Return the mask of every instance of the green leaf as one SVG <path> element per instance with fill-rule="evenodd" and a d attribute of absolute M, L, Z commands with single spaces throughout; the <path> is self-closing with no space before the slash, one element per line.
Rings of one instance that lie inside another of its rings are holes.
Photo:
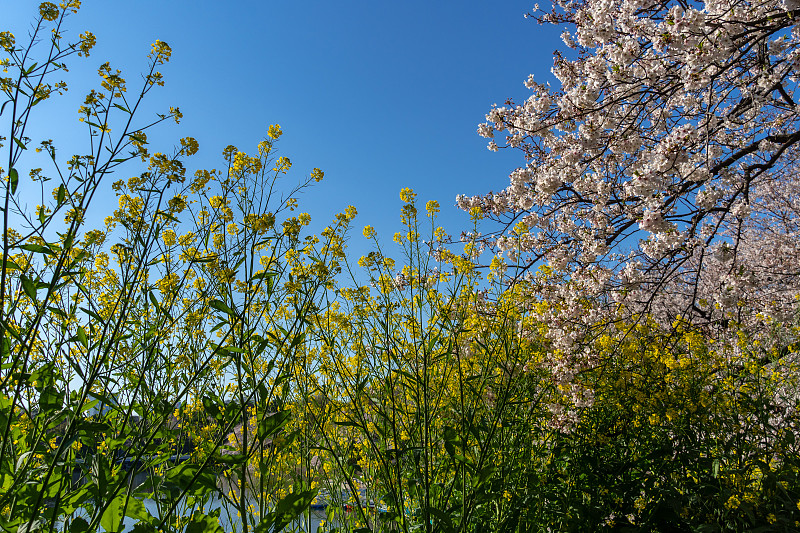
<path fill-rule="evenodd" d="M 83 371 L 78 363 L 74 358 L 70 357 L 69 357 L 65 359 L 67 359 L 70 365 L 76 372 L 81 379 L 85 379 L 85 376 Z"/>
<path fill-rule="evenodd" d="M 125 511 L 125 516 L 147 523 L 151 523 L 154 521 L 154 517 L 149 512 L 142 501 L 133 497 L 129 497 Z"/>
<path fill-rule="evenodd" d="M 97 399 L 103 404 L 111 408 L 117 408 L 116 403 L 113 399 L 106 395 L 102 393 L 93 391 L 89 391 L 87 394 L 92 397 Z"/>
<path fill-rule="evenodd" d="M 280 411 L 264 417 L 258 421 L 257 436 L 262 441 L 277 432 L 290 418 L 290 411 Z"/>
<path fill-rule="evenodd" d="M 216 299 L 212 299 L 209 303 L 209 306 L 232 316 L 236 316 L 235 312 L 231 309 L 228 305 L 221 301 Z"/>
<path fill-rule="evenodd" d="M 63 405 L 64 393 L 52 386 L 47 386 L 42 392 L 39 400 L 40 414 L 44 414 L 46 416 L 53 412 L 61 409 Z"/>
<path fill-rule="evenodd" d="M 61 499 L 61 509 L 65 514 L 70 515 L 83 503 L 89 499 L 91 495 L 88 489 L 84 486 L 70 493 Z"/>
<path fill-rule="evenodd" d="M 9 173 L 9 178 L 12 196 L 16 192 L 18 185 L 19 178 L 17 170 L 12 167 Z M 15 138 L 14 139 L 18 144 L 22 144 Z M 24 144 L 23 147 L 24 150 Z"/>
<path fill-rule="evenodd" d="M 25 150 L 27 149 L 26 145 L 21 142 L 22 141 L 17 138 L 12 136 L 13 141 L 23 150 Z M 13 168 L 11 172 L 15 172 Z"/>
<path fill-rule="evenodd" d="M 125 494 L 118 494 L 109 504 L 103 512 L 100 522 L 100 525 L 108 532 L 114 532 L 119 530 L 122 522 L 122 512 L 125 501 Z"/>
<path fill-rule="evenodd" d="M 18 458 L 15 467 L 15 471 L 19 471 L 22 466 L 26 463 L 28 457 L 32 454 L 33 454 L 33 451 L 29 451 L 22 453 Z"/>
<path fill-rule="evenodd" d="M 85 347 L 88 348 L 88 339 L 85 331 L 83 327 L 82 326 L 78 326 L 76 337 L 79 342 Z"/>
<path fill-rule="evenodd" d="M 54 383 L 55 367 L 54 363 L 51 361 L 40 366 L 30 374 L 30 379 L 37 391 L 42 392 L 44 388 L 53 384 Z"/>
<path fill-rule="evenodd" d="M 94 436 L 110 430 L 110 425 L 104 422 L 96 422 L 88 420 L 82 420 L 78 422 L 77 431 L 87 436 Z M 91 403 L 84 407 L 83 412 L 97 405 L 96 399 L 93 404 Z"/>
<path fill-rule="evenodd" d="M 89 531 L 89 525 L 85 519 L 81 517 L 77 517 L 72 520 L 69 526 L 68 530 L 72 533 L 83 533 Z"/>
<path fill-rule="evenodd" d="M 264 351 L 270 343 L 270 339 L 261 339 L 261 340 L 257 346 L 253 354 L 256 357 L 260 356 Z M 274 365 L 274 361 L 270 361 L 270 363 Z"/>
<path fill-rule="evenodd" d="M 235 465 L 244 463 L 247 459 L 247 455 L 243 454 L 234 453 L 230 454 L 225 454 L 219 453 L 214 456 L 215 460 L 221 463 L 231 465 Z"/>
<path fill-rule="evenodd" d="M 475 479 L 473 479 L 473 487 L 477 488 L 486 483 L 496 470 L 496 467 L 492 465 L 482 467 Z"/>
<path fill-rule="evenodd" d="M 95 399 L 94 400 L 90 400 L 84 403 L 80 410 L 81 414 L 89 410 L 99 403 L 99 400 Z M 79 422 L 79 424 L 94 424 L 94 422 L 89 422 L 84 420 Z M 106 431 L 107 427 L 103 427 L 100 431 Z M 103 423 L 99 423 L 105 426 L 107 425 Z M 81 426 L 76 426 L 79 427 Z"/>
<path fill-rule="evenodd" d="M 266 518 L 265 520 L 256 525 L 252 532 L 256 533 L 272 533 L 272 522 L 268 522 Z"/>
<path fill-rule="evenodd" d="M 292 350 L 299 345 L 304 341 L 306 336 L 305 333 L 300 333 L 302 334 L 297 335 L 296 334 L 292 340 L 289 350 L 291 351 Z"/>
<path fill-rule="evenodd" d="M 153 290 L 149 291 L 149 298 L 151 302 L 156 309 L 160 311 L 160 306 L 158 301 L 153 291 L 151 291 Z"/>
<path fill-rule="evenodd" d="M 165 479 L 165 483 L 174 485 L 189 495 L 196 496 L 204 496 L 216 491 L 216 479 L 213 473 L 195 464 L 183 464 L 169 470 L 166 474 Z"/>
<path fill-rule="evenodd" d="M 441 335 L 441 332 L 439 332 L 430 339 L 427 346 L 427 351 L 428 353 L 432 353 L 434 352 L 434 348 L 436 344 L 439 340 Z"/>
<path fill-rule="evenodd" d="M 443 433 L 445 450 L 452 459 L 455 455 L 455 446 L 457 443 L 457 434 L 454 428 L 445 425 Z"/>
<path fill-rule="evenodd" d="M 63 183 L 59 186 L 57 193 L 57 201 L 58 205 L 60 205 L 64 202 L 66 193 L 66 189 Z"/>
<path fill-rule="evenodd" d="M 273 278 L 278 275 L 277 274 L 276 272 L 270 271 L 262 271 L 264 272 L 259 272 L 251 276 L 251 280 L 258 280 L 264 278 Z"/>
<path fill-rule="evenodd" d="M 268 514 L 264 521 L 257 526 L 255 531 L 260 533 L 270 531 L 273 533 L 278 533 L 299 516 L 308 508 L 318 492 L 318 490 L 310 490 L 297 493 L 291 493 L 277 503 L 275 509 Z"/>
<path fill-rule="evenodd" d="M 36 286 L 34 282 L 24 274 L 20 274 L 20 278 L 23 290 L 28 297 L 32 300 L 36 301 Z"/>
<path fill-rule="evenodd" d="M 52 313 L 60 317 L 65 319 L 69 316 L 62 310 L 56 307 L 52 306 L 48 306 L 47 309 Z"/>
<path fill-rule="evenodd" d="M 274 386 L 276 387 L 283 383 L 284 382 L 289 380 L 292 376 L 292 375 L 287 372 L 287 373 L 280 374 L 280 375 L 276 377 L 273 383 Z"/>
<path fill-rule="evenodd" d="M 103 324 L 105 321 L 96 313 L 95 312 L 83 307 L 79 308 L 101 324 Z"/>
<path fill-rule="evenodd" d="M 475 464 L 473 460 L 463 455 L 459 454 L 454 454 L 454 458 L 457 462 L 461 463 L 470 468 L 470 470 L 474 470 Z"/>
<path fill-rule="evenodd" d="M 23 250 L 30 251 L 36 253 L 42 253 L 50 255 L 55 255 L 53 251 L 48 247 L 43 246 L 36 244 L 24 244 L 19 247 Z"/>
<path fill-rule="evenodd" d="M 216 420 L 221 421 L 223 418 L 223 414 L 218 405 L 217 399 L 212 397 L 204 396 L 202 399 L 203 407 L 205 412 Z"/>
<path fill-rule="evenodd" d="M 216 324 L 210 331 L 210 333 L 213 333 L 229 324 L 227 320 L 222 320 L 222 321 Z"/>
<path fill-rule="evenodd" d="M 201 511 L 195 511 L 191 517 L 190 521 L 185 530 L 184 533 L 225 533 L 219 523 L 219 518 L 215 516 L 204 515 Z"/>

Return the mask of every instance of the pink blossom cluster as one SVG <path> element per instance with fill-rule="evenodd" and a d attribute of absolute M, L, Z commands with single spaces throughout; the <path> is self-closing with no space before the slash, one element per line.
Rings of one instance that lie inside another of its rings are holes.
<path fill-rule="evenodd" d="M 523 152 L 526 164 L 512 172 L 507 189 L 480 197 L 457 197 L 457 205 L 466 210 L 482 209 L 484 215 L 503 224 L 490 239 L 496 251 L 527 273 L 532 298 L 548 304 L 544 312 L 555 347 L 569 357 L 565 377 L 593 364 L 589 344 L 594 335 L 611 323 L 633 323 L 647 315 L 668 329 L 678 318 L 719 333 L 734 323 L 756 337 L 796 321 L 800 291 L 800 180 L 798 162 L 800 131 L 797 96 L 800 61 L 800 4 L 771 0 L 654 1 L 650 0 L 556 0 L 551 10 L 531 14 L 538 22 L 570 26 L 561 38 L 568 49 L 555 54 L 552 72 L 560 84 L 557 89 L 530 76 L 524 85 L 532 92 L 525 102 L 493 106 L 477 133 L 489 140 L 489 149 L 516 148 Z M 520 235 L 520 221 L 529 231 Z"/>

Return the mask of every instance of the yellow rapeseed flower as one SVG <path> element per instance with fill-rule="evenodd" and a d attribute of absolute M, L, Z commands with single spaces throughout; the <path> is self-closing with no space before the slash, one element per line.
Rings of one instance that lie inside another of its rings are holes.
<path fill-rule="evenodd" d="M 411 188 L 403 188 L 400 192 L 400 197 L 403 202 L 410 203 L 414 201 L 416 194 Z"/>
<path fill-rule="evenodd" d="M 191 137 L 185 137 L 180 140 L 181 145 L 186 155 L 190 156 L 196 154 L 199 149 L 199 144 L 195 138 Z"/>
<path fill-rule="evenodd" d="M 88 57 L 91 50 L 96 44 L 96 37 L 91 32 L 87 31 L 79 36 L 80 40 L 79 49 L 81 51 L 77 54 L 80 56 Z"/>
<path fill-rule="evenodd" d="M 0 32 L 0 45 L 4 50 L 9 52 L 13 50 L 15 43 L 15 38 L 12 33 L 7 31 L 2 31 L 4 32 Z"/>
<path fill-rule="evenodd" d="M 51 2 L 44 2 L 40 4 L 39 9 L 40 16 L 47 21 L 53 21 L 57 19 L 59 14 L 58 6 Z"/>
<path fill-rule="evenodd" d="M 152 49 L 151 53 L 149 57 L 155 60 L 157 63 L 162 64 L 168 62 L 171 56 L 172 52 L 170 46 L 166 43 L 157 39 L 152 45 Z"/>
<path fill-rule="evenodd" d="M 176 242 L 176 235 L 173 229 L 168 229 L 162 232 L 162 240 L 166 246 L 173 246 Z"/>

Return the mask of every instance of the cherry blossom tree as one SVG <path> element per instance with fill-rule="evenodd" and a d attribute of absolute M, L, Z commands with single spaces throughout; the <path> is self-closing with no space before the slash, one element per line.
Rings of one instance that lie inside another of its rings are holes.
<path fill-rule="evenodd" d="M 540 23 L 566 25 L 563 52 L 555 52 L 552 72 L 561 84 L 556 88 L 529 77 L 525 84 L 532 94 L 525 102 L 493 107 L 477 131 L 489 140 L 489 149 L 517 148 L 524 153 L 525 164 L 511 173 L 509 186 L 500 192 L 474 197 L 458 196 L 457 204 L 501 223 L 501 229 L 489 237 L 497 252 L 530 284 L 532 301 L 539 301 L 556 349 L 580 355 L 582 365 L 591 364 L 588 343 L 612 324 L 634 324 L 645 318 L 666 329 L 679 320 L 718 333 L 735 325 L 756 335 L 787 326 L 796 316 L 800 291 L 800 214 L 798 79 L 800 63 L 800 3 L 775 0 L 657 0 L 557 0 L 549 11 L 537 10 L 529 15 Z"/>

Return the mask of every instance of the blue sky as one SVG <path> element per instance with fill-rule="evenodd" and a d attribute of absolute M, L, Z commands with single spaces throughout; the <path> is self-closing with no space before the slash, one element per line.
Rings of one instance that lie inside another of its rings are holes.
<path fill-rule="evenodd" d="M 301 207 L 320 225 L 350 204 L 357 206 L 356 229 L 372 223 L 386 243 L 399 228 L 400 188 L 413 187 L 423 202 L 434 198 L 442 204 L 443 223 L 452 234 L 468 227 L 468 217 L 453 206 L 456 194 L 476 194 L 505 188 L 509 171 L 522 163 L 520 152 L 490 153 L 475 129 L 493 103 L 501 104 L 509 96 L 521 101 L 528 94 L 522 83 L 531 72 L 540 81 L 551 80 L 552 51 L 560 46 L 559 28 L 540 26 L 523 16 L 533 5 L 519 0 L 497 1 L 426 2 L 414 0 L 395 3 L 344 0 L 337 2 L 309 1 L 213 2 L 84 0 L 82 10 L 66 24 L 73 35 L 88 29 L 95 33 L 99 43 L 88 60 L 73 60 L 71 102 L 49 110 L 49 136 L 69 144 L 78 128 L 76 110 L 83 93 L 80 80 L 96 80 L 96 68 L 106 60 L 127 75 L 130 85 L 146 65 L 146 56 L 155 38 L 168 42 L 173 50 L 172 62 L 163 69 L 167 86 L 151 94 L 150 102 L 158 108 L 178 105 L 185 116 L 180 126 L 164 126 L 158 139 L 169 147 L 181 136 L 192 135 L 200 142 L 201 151 L 190 163 L 191 168 L 222 166 L 220 151 L 230 143 L 249 153 L 266 133 L 267 124 L 279 123 L 284 131 L 279 150 L 294 161 L 293 173 L 308 173 L 314 166 L 326 171 L 325 180 L 301 198 Z M 39 3 L 1 0 L 4 28 L 12 29 L 21 42 Z M 363 239 L 355 231 L 352 245 Z"/>

